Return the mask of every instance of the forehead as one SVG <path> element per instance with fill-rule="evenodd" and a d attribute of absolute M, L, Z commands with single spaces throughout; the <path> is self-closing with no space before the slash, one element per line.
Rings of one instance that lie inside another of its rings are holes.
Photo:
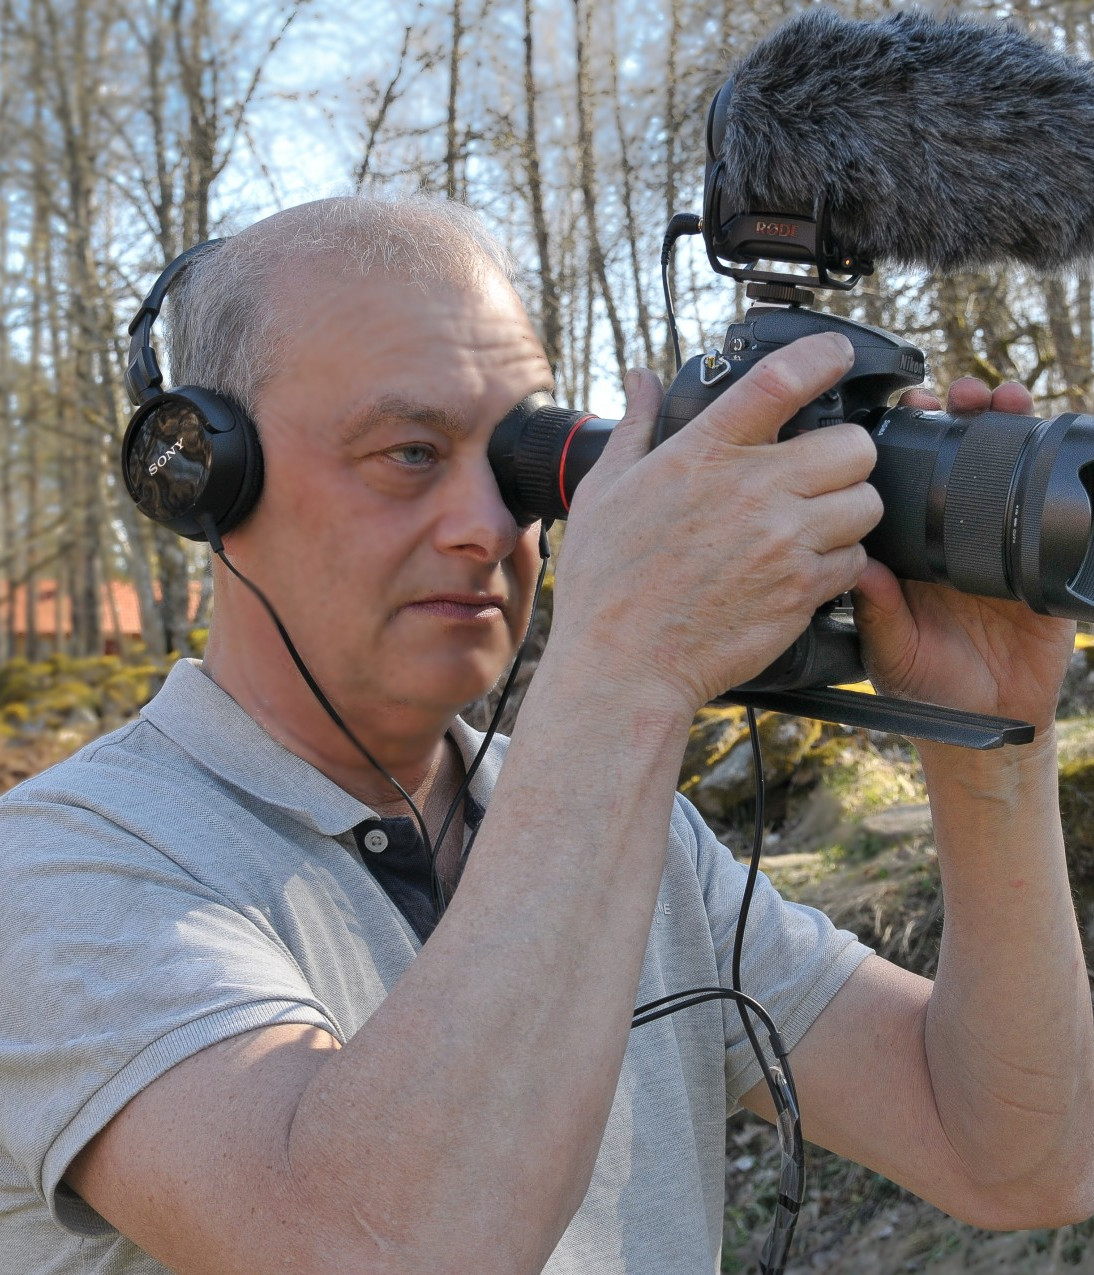
<path fill-rule="evenodd" d="M 311 402 L 310 418 L 345 427 L 345 417 L 389 398 L 437 405 L 454 414 L 503 413 L 533 389 L 551 387 L 550 369 L 540 343 L 515 292 L 501 275 L 491 269 L 479 279 L 424 284 L 393 274 L 347 275 L 330 266 L 285 272 L 276 285 L 274 304 L 284 308 L 287 329 L 276 371 L 260 397 L 260 403 L 302 397 Z"/>

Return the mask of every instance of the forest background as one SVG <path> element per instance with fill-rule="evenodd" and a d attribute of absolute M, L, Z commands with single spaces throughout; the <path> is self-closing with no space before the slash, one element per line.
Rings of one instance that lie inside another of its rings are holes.
<path fill-rule="evenodd" d="M 701 208 L 706 107 L 733 59 L 804 5 L 782 0 L 206 0 L 0 0 L 0 735 L 69 723 L 80 704 L 75 680 L 58 699 L 56 681 L 78 665 L 96 688 L 90 719 L 109 725 L 106 691 L 118 678 L 101 653 L 137 669 L 112 703 L 119 714 L 138 706 L 173 653 L 197 650 L 212 607 L 208 552 L 140 518 L 126 495 L 117 460 L 130 409 L 123 387 L 128 322 L 161 268 L 188 245 L 236 231 L 280 207 L 329 194 L 422 191 L 471 203 L 516 255 L 520 288 L 557 372 L 559 402 L 618 416 L 623 370 L 636 363 L 673 375 L 658 257 L 670 215 Z M 803 852 L 771 863 L 784 890 L 820 903 L 886 953 L 930 973 L 941 908 L 928 825 L 914 819 L 923 797 L 911 749 L 891 740 L 805 731 L 780 742 L 772 726 L 772 753 L 783 783 L 775 820 Z M 1091 281 L 1013 268 L 945 277 L 882 270 L 826 307 L 904 335 L 927 352 L 936 386 L 965 374 L 1026 383 L 1044 415 L 1089 407 L 1094 363 Z M 811 1195 L 793 1270 L 1094 1270 L 1088 1225 L 1011 1243 L 957 1227 L 864 1171 L 814 1156 Z M 778 1161 L 767 1130 L 747 1121 L 730 1128 L 725 1269 L 753 1267 L 777 1191 Z M 686 356 L 711 346 L 745 307 L 741 288 L 713 274 L 695 241 L 681 240 L 670 273 Z M 1015 21 L 1052 45 L 1092 58 L 1094 14 L 1083 0 L 962 4 L 961 14 Z M 1075 827 L 1094 827 L 1094 732 L 1077 723 L 1065 738 Z M 710 719 L 696 738 L 704 765 L 744 755 L 737 721 Z M 735 849 L 744 835 L 721 778 L 712 820 Z M 1069 705 L 1085 718 L 1094 690 L 1080 661 Z M 844 16 L 877 17 L 904 5 L 835 0 Z M 1081 845 L 1090 879 L 1090 950 L 1094 950 L 1094 831 Z M 119 611 L 117 585 L 135 598 L 140 620 L 127 628 Z M 913 813 L 896 833 L 880 819 L 892 805 Z M 52 754 L 28 750 L 27 771 Z"/>
<path fill-rule="evenodd" d="M 618 415 L 622 372 L 636 362 L 672 376 L 659 269 L 660 245 L 671 213 L 700 208 L 706 108 L 730 61 L 800 6 L 774 0 L 404 0 L 386 4 L 331 0 L 0 0 L 0 295 L 5 319 L 0 344 L 0 601 L 48 580 L 57 606 L 72 615 L 60 645 L 75 656 L 99 653 L 113 618 L 102 602 L 106 581 L 129 581 L 138 599 L 143 641 L 154 655 L 183 647 L 186 630 L 208 617 L 208 553 L 137 517 L 119 478 L 119 443 L 130 411 L 123 387 L 127 324 L 160 268 L 186 246 L 238 229 L 281 206 L 330 193 L 420 190 L 457 197 L 475 206 L 517 256 L 523 292 L 557 372 L 560 402 Z M 1032 388 L 1044 414 L 1085 405 L 1092 375 L 1091 292 L 1087 278 L 1043 278 L 1016 269 L 944 278 L 878 272 L 837 308 L 910 338 L 927 351 L 936 384 L 971 371 L 993 383 L 1012 376 Z M 695 241 L 683 240 L 671 272 L 686 354 L 708 346 L 743 309 L 738 287 L 712 274 Z M 962 5 L 962 12 L 1014 18 L 1046 40 L 1089 56 L 1094 18 L 1082 2 Z M 44 651 L 36 607 L 17 626 L 16 606 L 0 608 L 0 662 L 19 647 L 32 661 Z M 832 6 L 849 15 L 872 16 L 901 7 L 863 2 Z M 203 585 L 196 619 L 190 581 Z"/>

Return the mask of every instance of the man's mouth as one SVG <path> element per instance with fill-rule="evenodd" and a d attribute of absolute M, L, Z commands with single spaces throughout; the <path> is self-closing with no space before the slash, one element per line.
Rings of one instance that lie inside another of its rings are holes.
<path fill-rule="evenodd" d="M 493 621 L 505 612 L 505 599 L 498 595 L 459 593 L 446 593 L 429 596 L 406 605 L 403 610 L 421 614 L 430 614 L 441 618 L 468 623 L 483 623 Z"/>

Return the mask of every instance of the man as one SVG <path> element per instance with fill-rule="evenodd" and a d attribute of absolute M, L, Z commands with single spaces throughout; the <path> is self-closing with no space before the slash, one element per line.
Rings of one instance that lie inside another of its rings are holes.
<path fill-rule="evenodd" d="M 847 371 L 850 347 L 825 335 L 773 354 L 664 446 L 648 451 L 661 390 L 649 372 L 627 376 L 628 414 L 576 496 L 558 569 L 553 630 L 506 754 L 491 752 L 438 855 L 450 904 L 434 931 L 413 876 L 423 863 L 401 799 L 320 708 L 256 597 L 217 565 L 215 622 L 203 665 L 181 664 L 140 721 L 5 798 L 4 982 L 12 1006 L 0 1049 L 0 1267 L 19 1271 L 184 1272 L 696 1272 L 718 1265 L 725 1099 L 771 1114 L 734 1010 L 706 1004 L 630 1032 L 636 1003 L 726 977 L 743 873 L 673 790 L 696 708 L 766 666 L 824 600 L 854 587 L 871 669 L 882 687 L 906 695 L 1035 721 L 1037 742 L 987 755 L 923 745 L 948 911 L 936 984 L 897 969 L 762 884 L 746 937 L 744 986 L 770 1009 L 791 1052 L 807 1137 L 872 1166 L 958 1215 L 989 1228 L 1059 1224 L 1094 1212 L 1094 1034 L 1057 813 L 1053 714 L 1073 629 L 1014 606 L 898 583 L 858 545 L 880 514 L 867 433 L 842 425 L 775 445 L 778 426 Z M 267 470 L 258 508 L 224 540 L 228 561 L 264 590 L 336 711 L 421 807 L 433 837 L 478 743 L 456 714 L 497 680 L 523 635 L 538 563 L 538 528 L 520 529 L 500 499 L 485 453 L 493 427 L 525 395 L 551 386 L 550 369 L 496 252 L 463 215 L 441 205 L 331 200 L 274 215 L 198 261 L 178 287 L 174 377 L 236 395 L 257 422 Z M 962 381 L 950 404 L 984 409 L 988 390 Z M 1025 392 L 1005 386 L 989 398 L 997 410 L 1027 409 Z"/>

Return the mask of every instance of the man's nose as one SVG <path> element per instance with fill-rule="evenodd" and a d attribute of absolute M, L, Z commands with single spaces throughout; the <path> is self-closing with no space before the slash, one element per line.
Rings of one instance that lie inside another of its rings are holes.
<path fill-rule="evenodd" d="M 487 561 L 501 561 L 513 552 L 521 531 L 513 515 L 503 501 L 493 472 L 487 460 L 483 458 L 472 465 L 463 466 L 451 475 L 437 529 L 441 548 L 448 552 L 464 552 Z"/>

